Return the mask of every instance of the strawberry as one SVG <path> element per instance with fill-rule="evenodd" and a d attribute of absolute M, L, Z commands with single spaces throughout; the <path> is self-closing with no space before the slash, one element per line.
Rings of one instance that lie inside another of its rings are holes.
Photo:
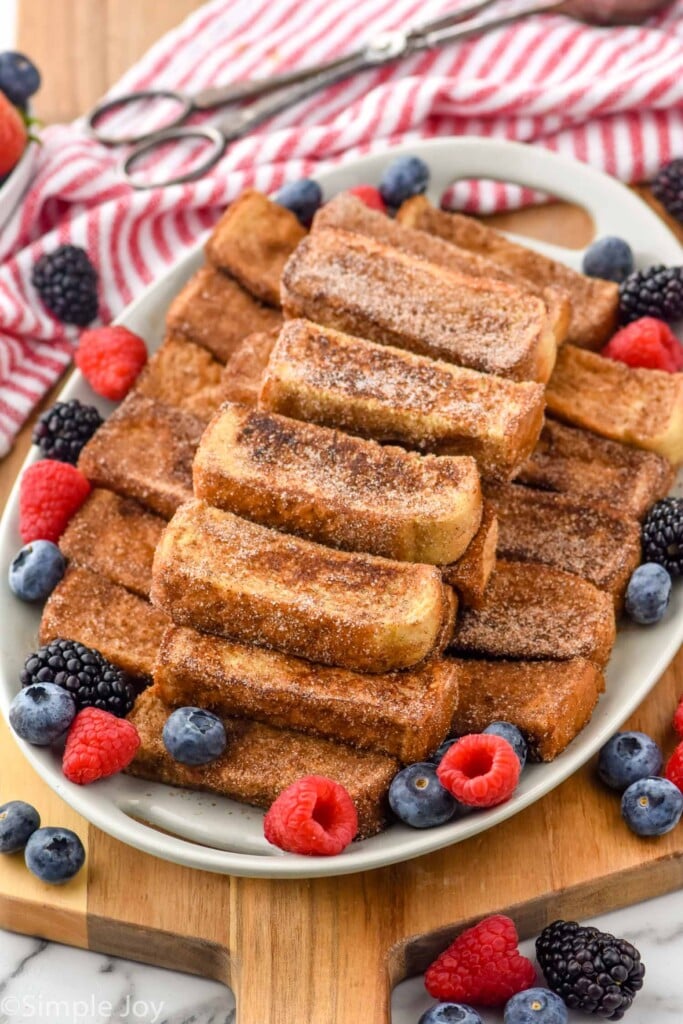
<path fill-rule="evenodd" d="M 22 156 L 27 144 L 27 129 L 21 114 L 7 99 L 4 94 L 0 93 L 0 178 L 12 171 Z"/>

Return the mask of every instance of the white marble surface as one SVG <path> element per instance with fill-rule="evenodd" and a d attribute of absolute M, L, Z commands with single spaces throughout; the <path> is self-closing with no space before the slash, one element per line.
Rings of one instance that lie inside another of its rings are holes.
<path fill-rule="evenodd" d="M 230 992 L 220 984 L 91 953 L 87 953 L 0 931 L 0 1024 L 43 1020 L 55 1024 L 211 1024 L 234 1024 L 234 1001 Z M 683 891 L 599 918 L 593 923 L 633 942 L 640 950 L 647 968 L 645 986 L 625 1020 L 630 1024 L 682 1024 L 683 1009 Z M 431 1004 L 419 977 L 402 983 L 393 994 L 392 1024 L 416 1024 L 422 1012 Z M 503 1015 L 484 1010 L 484 1024 L 501 1024 Z M 576 1014 L 571 1017 L 572 1024 L 593 1019 Z M 532 956 L 532 943 L 524 943 L 522 951 Z M 337 1024 L 329 1021 L 302 1022 L 297 1024 Z"/>

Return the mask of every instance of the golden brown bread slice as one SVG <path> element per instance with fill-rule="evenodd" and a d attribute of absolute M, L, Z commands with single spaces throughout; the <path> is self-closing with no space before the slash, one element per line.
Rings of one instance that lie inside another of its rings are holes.
<path fill-rule="evenodd" d="M 674 480 L 674 472 L 670 463 L 662 456 L 600 437 L 596 434 L 549 419 L 545 424 L 535 450 L 516 478 L 517 482 L 544 490 L 565 494 L 583 502 L 603 505 L 624 516 L 642 519 L 651 506 L 669 492 Z"/>
<path fill-rule="evenodd" d="M 480 609 L 462 607 L 451 646 L 455 652 L 493 658 L 559 660 L 584 657 L 602 667 L 606 664 L 616 637 L 614 606 L 611 597 L 586 580 L 558 569 L 540 564 L 504 561 L 499 559 L 489 581 Z"/>
<path fill-rule="evenodd" d="M 455 603 L 453 592 L 443 584 L 437 567 L 392 561 L 368 555 L 343 552 L 283 534 L 210 507 L 199 501 L 190 501 L 176 512 L 162 537 L 155 554 L 151 597 L 176 623 L 244 642 L 271 647 L 317 662 L 364 672 L 382 672 L 411 667 L 440 651 L 451 636 Z"/>
<path fill-rule="evenodd" d="M 50 596 L 43 610 L 39 635 L 41 645 L 59 637 L 73 640 L 100 651 L 107 659 L 133 677 L 140 679 L 150 679 L 161 639 L 169 621 L 165 614 L 152 606 L 149 602 L 87 569 L 75 567 L 70 568 Z"/>
<path fill-rule="evenodd" d="M 250 407 L 256 407 L 264 373 L 279 331 L 276 329 L 271 331 L 251 334 L 246 337 L 230 358 L 225 366 L 221 385 L 223 400 L 238 402 Z"/>
<path fill-rule="evenodd" d="M 501 281 L 469 276 L 365 236 L 335 229 L 323 229 L 314 232 L 295 249 L 282 274 L 282 301 L 286 318 L 305 317 L 311 321 L 377 342 L 510 379 L 547 381 L 555 361 L 556 343 L 544 301 Z"/>
<path fill-rule="evenodd" d="M 493 504 L 498 520 L 498 555 L 504 559 L 517 561 L 538 562 L 573 573 L 588 580 L 612 596 L 617 610 L 621 608 L 626 588 L 631 575 L 641 561 L 640 525 L 637 520 L 625 518 L 619 509 L 612 513 L 569 497 L 514 484 L 488 484 L 485 497 Z"/>
<path fill-rule="evenodd" d="M 481 732 L 494 721 L 509 721 L 521 730 L 529 746 L 530 757 L 534 760 L 551 761 L 561 753 L 589 721 L 604 686 L 603 674 L 593 662 L 578 657 L 565 661 L 497 661 L 473 659 L 453 659 L 458 671 L 459 696 L 451 727 L 454 736 Z"/>
<path fill-rule="evenodd" d="M 482 475 L 507 478 L 513 475 L 533 450 L 543 423 L 544 388 L 531 382 L 513 382 L 360 339 L 301 320 L 286 321 L 274 348 L 264 377 L 259 402 L 261 407 L 290 417 L 339 428 L 358 435 L 442 455 L 471 455 L 477 460 Z"/>
<path fill-rule="evenodd" d="M 292 656 L 199 633 L 190 629 L 172 626 L 165 632 L 153 674 L 162 701 L 169 706 L 200 705 L 222 716 L 253 719 L 280 728 L 293 729 L 392 755 L 405 764 L 423 760 L 435 751 L 449 731 L 457 694 L 455 666 L 443 659 L 432 659 L 419 669 L 376 675 L 363 675 L 345 670 L 321 666 Z"/>
<path fill-rule="evenodd" d="M 217 224 L 206 245 L 206 254 L 212 264 L 236 278 L 251 294 L 274 307 L 280 306 L 280 280 L 283 268 L 287 260 L 306 233 L 294 214 L 257 191 L 247 190 L 231 203 Z M 259 326 L 255 324 L 252 330 L 258 330 Z"/>
<path fill-rule="evenodd" d="M 59 542 L 61 550 L 70 563 L 90 570 L 143 597 L 148 597 L 151 585 L 154 551 L 166 524 L 163 519 L 149 512 L 133 499 L 125 498 L 106 490 L 96 488 L 91 493 L 86 502 L 72 518 Z"/>
<path fill-rule="evenodd" d="M 208 350 L 220 363 L 226 363 L 245 337 L 253 332 L 266 331 L 279 327 L 283 319 L 280 312 L 259 302 L 235 280 L 228 275 L 207 264 L 198 270 L 172 302 L 167 314 L 166 323 L 169 331 L 180 333 Z"/>
<path fill-rule="evenodd" d="M 481 516 L 481 489 L 475 461 L 471 458 L 423 456 L 394 446 L 384 446 L 328 428 L 229 403 L 225 404 L 207 427 L 195 457 L 193 471 L 195 496 L 214 506 L 259 523 L 344 550 L 365 552 L 403 561 L 439 564 L 461 557 L 479 527 Z"/>
<path fill-rule="evenodd" d="M 359 840 L 378 833 L 386 824 L 388 787 L 399 766 L 396 760 L 385 755 L 356 749 L 311 736 L 241 719 L 224 719 L 228 746 L 220 758 L 204 766 L 191 767 L 174 760 L 167 752 L 162 739 L 162 731 L 169 712 L 160 699 L 157 687 L 150 687 L 139 695 L 129 718 L 139 733 L 141 745 L 127 772 L 147 780 L 209 792 L 266 809 L 270 806 L 282 790 L 305 775 L 315 774 L 332 778 L 344 786 L 356 806 L 359 823 Z"/>
<path fill-rule="evenodd" d="M 110 489 L 124 496 L 133 498 L 165 518 L 169 518 L 178 506 L 192 496 L 192 460 L 205 426 L 204 421 L 189 413 L 169 407 L 133 391 L 84 447 L 79 458 L 79 468 L 93 485 Z"/>
<path fill-rule="evenodd" d="M 605 343 L 617 327 L 619 292 L 617 285 L 608 281 L 587 277 L 562 264 L 508 239 L 497 231 L 467 216 L 441 211 L 432 206 L 424 196 L 417 196 L 404 203 L 397 215 L 398 223 L 434 234 L 461 247 L 491 259 L 523 280 L 533 282 L 536 286 L 557 288 L 567 293 L 571 302 L 571 317 L 567 341 L 582 348 L 597 349 Z"/>
<path fill-rule="evenodd" d="M 496 553 L 498 538 L 498 522 L 492 503 L 485 500 L 483 504 L 483 513 L 480 528 L 463 555 L 456 561 L 442 567 L 443 580 L 455 589 L 462 604 L 467 606 L 480 607 L 485 590 L 496 563 Z"/>
<path fill-rule="evenodd" d="M 675 466 L 683 462 L 683 374 L 650 369 L 633 368 L 595 353 L 582 350 L 572 345 L 565 345 L 559 354 L 557 364 L 547 387 L 546 398 L 549 411 L 558 418 L 608 438 L 658 453 L 666 458 Z"/>
<path fill-rule="evenodd" d="M 219 406 L 223 398 L 221 382 L 223 367 L 206 349 L 178 334 L 170 334 L 151 358 L 137 380 L 135 387 L 136 393 L 159 402 L 192 414 L 207 422 Z"/>

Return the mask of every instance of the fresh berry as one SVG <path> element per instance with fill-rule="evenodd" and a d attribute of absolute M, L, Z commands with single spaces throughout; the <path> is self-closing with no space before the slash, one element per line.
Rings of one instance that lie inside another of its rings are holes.
<path fill-rule="evenodd" d="M 76 714 L 76 706 L 72 697 L 62 688 L 52 683 L 39 682 L 24 688 L 14 697 L 10 706 L 9 718 L 10 724 L 19 737 L 34 745 L 41 746 L 49 746 L 64 735 L 69 728 Z"/>
<path fill-rule="evenodd" d="M 651 317 L 642 317 L 620 329 L 600 352 L 603 356 L 636 368 L 658 369 L 668 372 L 677 372 L 683 369 L 683 346 L 671 329 L 664 321 Z"/>
<path fill-rule="evenodd" d="M 197 707 L 181 707 L 172 712 L 166 721 L 163 730 L 163 742 L 169 754 L 178 762 L 193 766 L 205 764 L 215 760 L 224 753 L 227 743 L 225 728 L 220 718 L 211 712 Z"/>
<path fill-rule="evenodd" d="M 438 1003 L 427 1010 L 420 1018 L 418 1024 L 483 1024 L 481 1016 L 472 1008 L 464 1004 L 458 1003 Z"/>
<path fill-rule="evenodd" d="M 677 826 L 683 813 L 683 795 L 674 783 L 665 778 L 649 777 L 635 782 L 626 789 L 622 797 L 621 810 L 622 816 L 632 831 L 641 836 L 658 836 L 667 833 Z"/>
<path fill-rule="evenodd" d="M 620 1020 L 632 1004 L 636 994 L 642 988 L 645 969 L 637 949 L 626 941 L 592 927 L 583 927 L 577 923 L 558 920 L 546 927 L 536 941 L 536 954 L 547 983 L 554 992 L 561 997 L 569 1009 L 577 1009 L 615 1021 Z"/>
<path fill-rule="evenodd" d="M 625 601 L 625 609 L 632 620 L 642 625 L 651 625 L 661 620 L 669 604 L 672 584 L 671 577 L 664 567 L 654 562 L 648 562 L 639 566 L 633 573 L 628 584 Z"/>
<path fill-rule="evenodd" d="M 140 740 L 136 727 L 130 722 L 95 707 L 88 707 L 78 713 L 68 732 L 62 763 L 63 773 L 69 781 L 83 786 L 110 776 L 126 768 L 132 761 L 140 745 Z"/>
<path fill-rule="evenodd" d="M 348 190 L 348 193 L 354 196 L 363 202 L 369 208 L 386 214 L 386 205 L 379 190 L 373 186 L 367 185 L 359 185 Z"/>
<path fill-rule="evenodd" d="M 635 781 L 657 774 L 660 770 L 663 762 L 661 750 L 654 740 L 642 732 L 632 731 L 616 733 L 600 750 L 598 761 L 598 773 L 601 780 L 609 787 L 622 792 Z"/>
<path fill-rule="evenodd" d="M 35 683 L 54 683 L 68 692 L 74 700 L 77 711 L 89 707 L 96 707 L 123 718 L 132 709 L 135 699 L 135 687 L 122 670 L 112 664 L 98 651 L 72 640 L 57 638 L 28 656 L 20 676 L 21 684 L 25 687 Z"/>
<path fill-rule="evenodd" d="M 446 951 L 442 953 L 426 972 L 425 985 L 429 994 L 436 998 L 485 1006 L 502 1006 L 515 994 L 531 987 L 536 979 L 536 972 L 531 962 L 520 954 L 518 947 L 518 936 L 513 921 L 502 915 L 494 915 L 462 933 Z"/>
<path fill-rule="evenodd" d="M 457 802 L 453 797 L 442 785 L 437 777 L 436 765 L 427 762 L 413 764 L 404 768 L 394 776 L 389 791 L 389 803 L 394 814 L 404 823 L 414 828 L 429 828 L 443 824 L 453 817 L 457 809 Z"/>
<path fill-rule="evenodd" d="M 4 95 L 0 93 L 0 176 L 8 175 L 21 159 L 27 144 L 27 130 L 23 119 L 20 113 Z"/>
<path fill-rule="evenodd" d="M 143 339 L 122 326 L 96 328 L 85 332 L 81 335 L 75 357 L 75 364 L 96 393 L 113 401 L 119 401 L 124 398 L 134 383 L 147 361 L 147 350 Z"/>
<path fill-rule="evenodd" d="M 683 498 L 669 497 L 656 502 L 649 511 L 643 523 L 642 530 L 643 557 L 648 562 L 655 562 L 663 566 L 672 577 L 683 576 Z"/>
<path fill-rule="evenodd" d="M 642 317 L 653 317 L 662 319 L 668 322 L 675 321 L 683 316 L 683 267 L 667 267 L 663 265 L 656 265 L 643 270 L 635 271 L 624 280 L 620 287 L 620 315 L 622 323 L 629 323 Z"/>
<path fill-rule="evenodd" d="M 508 741 L 496 735 L 486 734 L 472 734 L 461 738 L 448 751 L 437 768 L 437 775 L 443 786 L 459 801 L 467 806 L 490 807 L 502 803 L 512 795 L 518 783 L 521 770 L 519 758 Z"/>
<path fill-rule="evenodd" d="M 524 768 L 527 760 L 528 752 L 528 747 L 525 739 L 520 730 L 514 725 L 510 723 L 502 721 L 494 721 L 482 731 L 485 734 L 490 734 L 499 736 L 506 740 L 512 747 L 520 762 L 520 769 Z"/>
<path fill-rule="evenodd" d="M 20 486 L 20 521 L 19 532 L 25 544 L 41 539 L 57 542 L 71 518 L 87 498 L 91 488 L 85 476 L 75 467 L 59 461 L 46 459 L 33 464 L 24 471 Z"/>
<path fill-rule="evenodd" d="M 57 545 L 48 540 L 36 540 L 22 547 L 11 563 L 9 571 L 9 586 L 13 593 L 22 600 L 30 602 L 42 601 L 46 599 L 63 576 L 66 566 L 66 561 Z"/>
<path fill-rule="evenodd" d="M 673 719 L 673 727 L 678 736 L 683 739 L 683 697 L 681 697 Z"/>
<path fill-rule="evenodd" d="M 435 753 L 431 756 L 430 761 L 437 765 L 439 764 L 449 749 L 457 742 L 457 738 L 451 738 L 444 741 L 437 749 Z"/>
<path fill-rule="evenodd" d="M 334 780 L 321 776 L 312 775 L 301 778 L 282 791 L 271 806 L 264 819 L 264 834 L 268 842 L 288 852 L 305 855 L 319 855 L 328 856 L 340 854 L 358 834 L 358 819 L 356 809 L 346 789 Z"/>
<path fill-rule="evenodd" d="M 630 246 L 624 239 L 614 236 L 606 236 L 596 241 L 586 250 L 583 260 L 582 271 L 589 277 L 600 278 L 618 283 L 622 282 L 634 269 L 634 257 Z"/>
<path fill-rule="evenodd" d="M 44 456 L 75 465 L 82 449 L 104 421 L 95 407 L 82 404 L 76 398 L 66 402 L 57 402 L 48 410 L 42 414 L 33 431 L 33 443 L 39 446 Z"/>
<path fill-rule="evenodd" d="M 84 249 L 69 244 L 60 246 L 54 251 L 41 257 L 33 270 L 32 281 L 47 309 L 58 319 L 65 323 L 87 326 L 98 314 L 98 275 L 96 270 Z"/>
<path fill-rule="evenodd" d="M 651 186 L 653 194 L 674 218 L 683 221 L 683 159 L 678 158 L 663 166 L 654 179 Z"/>
<path fill-rule="evenodd" d="M 73 878 L 85 863 L 85 851 L 81 841 L 75 832 L 66 828 L 45 827 L 35 830 L 27 842 L 25 850 L 25 862 L 28 869 L 42 881 L 52 884 L 62 884 Z"/>
<path fill-rule="evenodd" d="M 397 208 L 405 201 L 414 196 L 425 192 L 429 181 L 430 173 L 427 165 L 419 156 L 398 156 L 384 171 L 379 187 L 382 198 L 388 207 Z"/>
<path fill-rule="evenodd" d="M 671 782 L 683 793 L 683 741 L 677 745 L 667 763 L 665 769 L 665 777 Z"/>
<path fill-rule="evenodd" d="M 40 817 L 37 811 L 32 805 L 20 800 L 15 800 L 0 806 L 0 853 L 13 853 L 24 848 L 29 838 L 40 826 Z"/>
<path fill-rule="evenodd" d="M 568 1011 L 565 1003 L 559 996 L 550 990 L 538 988 L 533 988 L 517 994 L 511 998 L 505 1007 L 503 1024 L 568 1024 Z"/>
<path fill-rule="evenodd" d="M 40 89 L 41 79 L 39 71 L 30 59 L 21 53 L 12 51 L 0 52 L 0 90 L 16 107 L 25 107 L 26 103 Z"/>
<path fill-rule="evenodd" d="M 291 211 L 305 227 L 310 226 L 314 216 L 322 203 L 323 198 L 321 189 L 317 182 L 311 179 L 304 178 L 286 184 L 277 192 L 274 198 L 275 202 Z"/>

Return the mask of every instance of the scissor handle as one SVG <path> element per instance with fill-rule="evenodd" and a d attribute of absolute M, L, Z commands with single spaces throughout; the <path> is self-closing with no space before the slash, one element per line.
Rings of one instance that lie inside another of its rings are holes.
<path fill-rule="evenodd" d="M 209 126 L 198 126 L 194 127 L 177 127 L 162 131 L 140 143 L 125 157 L 120 166 L 120 172 L 126 182 L 138 191 L 184 183 L 199 178 L 214 166 L 222 158 L 228 139 L 219 129 Z M 151 180 L 137 177 L 134 165 L 144 156 L 170 142 L 182 141 L 195 138 L 210 143 L 212 147 L 206 156 L 189 170 L 169 178 Z"/>
<path fill-rule="evenodd" d="M 194 102 L 189 96 L 173 90 L 157 89 L 137 91 L 107 100 L 99 104 L 87 115 L 86 124 L 91 134 L 101 143 L 110 146 L 140 143 L 162 132 L 173 129 L 180 125 L 195 108 Z M 179 112 L 156 131 L 144 130 L 128 134 L 110 135 L 98 128 L 98 124 L 105 116 L 113 111 L 143 100 L 164 100 L 171 100 L 179 105 Z"/>

